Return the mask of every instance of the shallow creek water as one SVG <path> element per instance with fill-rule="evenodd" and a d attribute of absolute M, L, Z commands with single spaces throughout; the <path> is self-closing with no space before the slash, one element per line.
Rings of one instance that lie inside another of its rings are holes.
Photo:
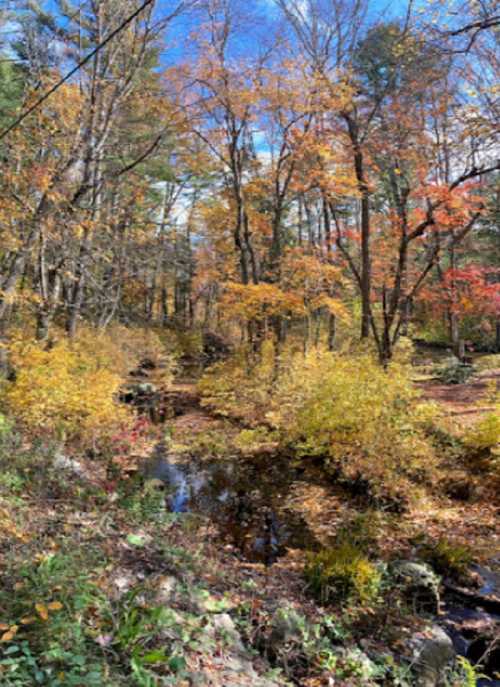
<path fill-rule="evenodd" d="M 314 535 L 300 516 L 285 507 L 285 498 L 294 480 L 302 476 L 302 471 L 290 467 L 290 462 L 275 457 L 244 461 L 236 458 L 217 461 L 198 461 L 192 458 L 183 459 L 176 456 L 169 456 L 164 446 L 160 444 L 146 468 L 146 477 L 162 480 L 167 488 L 167 503 L 171 511 L 177 513 L 190 512 L 204 515 L 214 520 L 223 535 L 250 561 L 272 564 L 288 547 L 314 549 L 317 545 Z"/>

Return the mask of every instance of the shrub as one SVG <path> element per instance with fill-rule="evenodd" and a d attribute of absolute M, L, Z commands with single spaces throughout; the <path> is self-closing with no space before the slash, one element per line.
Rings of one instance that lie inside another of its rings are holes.
<path fill-rule="evenodd" d="M 273 399 L 274 407 L 268 418 L 280 429 L 283 440 L 304 456 L 325 455 L 330 469 L 353 483 L 362 483 L 376 502 L 400 500 L 411 495 L 412 490 L 409 480 L 421 480 L 428 474 L 434 462 L 433 449 L 424 432 L 434 413 L 432 407 L 419 403 L 418 396 L 409 379 L 408 369 L 395 363 L 386 372 L 370 355 L 348 356 L 336 355 L 326 352 L 314 352 L 305 356 L 295 356 L 279 383 Z"/>
<path fill-rule="evenodd" d="M 483 355 L 475 360 L 475 364 L 479 370 L 491 370 L 500 368 L 500 353 L 496 353 L 498 354 Z"/>
<path fill-rule="evenodd" d="M 0 413 L 0 443 L 6 440 L 10 436 L 12 429 L 12 423 L 10 419 L 6 417 L 3 413 Z"/>
<path fill-rule="evenodd" d="M 101 366 L 100 360 L 90 353 L 85 353 L 80 346 L 73 347 L 64 339 L 47 351 L 36 343 L 21 343 L 12 347 L 12 357 L 16 367 L 16 378 L 4 390 L 4 400 L 12 415 L 32 434 L 48 434 L 60 438 L 94 440 L 107 436 L 129 417 L 128 411 L 116 403 L 115 396 L 121 383 L 120 375 Z"/>
<path fill-rule="evenodd" d="M 487 450 L 492 451 L 497 447 L 500 442 L 500 404 L 497 404 L 497 410 L 489 414 L 479 421 L 465 437 L 464 442 L 470 448 L 482 451 Z"/>
<path fill-rule="evenodd" d="M 174 361 L 154 332 L 136 328 L 130 329 L 117 325 L 102 333 L 87 327 L 82 328 L 76 339 L 71 341 L 61 335 L 47 347 L 22 335 L 14 339 L 10 347 L 11 358 L 16 370 L 15 380 L 3 386 L 3 399 L 10 413 L 32 434 L 43 434 L 73 441 L 92 442 L 113 436 L 121 426 L 131 418 L 130 411 L 117 402 L 117 393 L 127 374 L 145 358 L 152 359 L 155 364 L 161 367 L 161 381 L 167 385 L 173 377 Z"/>
<path fill-rule="evenodd" d="M 344 543 L 334 548 L 323 550 L 317 553 L 309 553 L 304 571 L 304 575 L 310 589 L 323 603 L 337 600 L 366 603 L 375 601 L 379 592 L 381 580 L 380 574 L 374 565 L 354 546 L 348 543 Z"/>
<path fill-rule="evenodd" d="M 336 544 L 349 543 L 364 553 L 368 553 L 377 548 L 377 540 L 381 522 L 381 514 L 376 511 L 370 510 L 363 513 L 358 513 L 339 528 L 336 535 Z"/>
<path fill-rule="evenodd" d="M 91 355 L 96 367 L 108 370 L 122 377 L 126 376 L 145 359 L 151 361 L 156 368 L 155 379 L 168 385 L 172 380 L 175 369 L 175 356 L 154 330 L 137 327 L 127 327 L 116 324 L 103 331 L 97 331 L 90 327 L 82 327 L 79 331 L 77 339 L 72 343 L 73 348 L 85 355 Z"/>
<path fill-rule="evenodd" d="M 234 446 L 243 453 L 246 454 L 257 453 L 265 450 L 270 447 L 276 447 L 277 434 L 264 427 L 259 427 L 255 429 L 244 429 L 235 437 Z"/>
<path fill-rule="evenodd" d="M 453 358 L 443 365 L 437 368 L 436 375 L 439 380 L 446 384 L 462 384 L 468 381 L 473 376 L 475 371 L 473 365 L 462 363 L 459 359 Z"/>
<path fill-rule="evenodd" d="M 288 349 L 276 359 L 272 342 L 265 341 L 260 359 L 253 365 L 248 364 L 248 352 L 243 349 L 229 359 L 210 367 L 199 384 L 203 404 L 211 407 L 222 414 L 241 418 L 250 426 L 265 425 L 277 431 L 281 444 L 302 456 L 322 456 L 332 471 L 351 483 L 363 487 L 378 505 L 383 503 L 400 506 L 412 493 L 411 480 L 420 481 L 428 477 L 434 463 L 433 448 L 426 434 L 434 414 L 433 406 L 419 402 L 418 395 L 410 380 L 409 367 L 394 362 L 386 372 L 370 353 L 334 354 L 322 349 L 316 349 L 305 355 Z"/>
<path fill-rule="evenodd" d="M 270 409 L 276 369 L 275 349 L 272 342 L 268 340 L 263 343 L 261 355 L 258 360 L 250 364 L 251 352 L 245 347 L 241 348 L 227 360 L 212 365 L 205 373 L 199 383 L 198 387 L 202 397 L 202 405 L 208 406 L 222 415 L 235 417 L 244 419 L 249 425 L 265 421 L 266 412 Z"/>
<path fill-rule="evenodd" d="M 175 331 L 176 347 L 181 356 L 188 358 L 200 358 L 203 352 L 203 337 L 201 331 Z"/>

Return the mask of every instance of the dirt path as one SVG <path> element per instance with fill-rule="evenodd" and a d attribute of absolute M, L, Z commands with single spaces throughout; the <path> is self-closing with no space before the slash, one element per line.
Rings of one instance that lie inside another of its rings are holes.
<path fill-rule="evenodd" d="M 446 384 L 433 380 L 417 382 L 417 386 L 422 390 L 425 399 L 440 403 L 446 412 L 454 418 L 462 419 L 468 425 L 477 421 L 479 415 L 493 411 L 494 407 L 491 401 L 491 387 L 496 388 L 496 392 L 500 392 L 500 368 L 481 372 L 470 381 L 462 384 Z"/>

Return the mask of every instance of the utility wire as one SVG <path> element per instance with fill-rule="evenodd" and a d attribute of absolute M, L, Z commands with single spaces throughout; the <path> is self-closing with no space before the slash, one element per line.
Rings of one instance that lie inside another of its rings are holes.
<path fill-rule="evenodd" d="M 154 0 L 145 0 L 137 10 L 126 19 L 115 29 L 83 59 L 52 87 L 41 96 L 37 101 L 14 120 L 5 130 L 0 133 L 0 141 L 4 138 L 30 115 L 35 110 L 88 62 L 108 43 L 127 26 L 148 6 L 154 2 Z"/>

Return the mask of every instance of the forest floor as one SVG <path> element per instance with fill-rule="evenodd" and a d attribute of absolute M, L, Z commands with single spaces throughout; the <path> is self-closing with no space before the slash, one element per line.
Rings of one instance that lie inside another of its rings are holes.
<path fill-rule="evenodd" d="M 480 416 L 493 410 L 493 406 L 491 402 L 491 391 L 492 385 L 496 390 L 500 390 L 500 369 L 481 370 L 471 381 L 460 384 L 445 384 L 435 380 L 428 380 L 417 384 L 425 399 L 439 403 L 443 407 L 443 412 L 447 413 L 463 427 L 463 423 L 469 424 L 477 421 Z"/>
<path fill-rule="evenodd" d="M 133 454 L 114 457 L 111 468 L 88 456 L 71 455 L 22 442 L 3 445 L 0 457 L 0 633 L 0 683 L 7 687 L 35 685 L 90 687 L 132 685 L 151 687 L 158 685 L 218 687 L 297 685 L 304 687 L 391 685 L 415 686 L 409 670 L 411 639 L 428 630 L 436 618 L 404 608 L 396 592 L 388 591 L 384 604 L 322 607 L 307 591 L 303 575 L 308 549 L 331 545 L 340 529 L 363 513 L 377 524 L 371 546 L 381 566 L 395 559 L 418 559 L 420 542 L 447 539 L 467 547 L 475 564 L 490 565 L 500 551 L 498 495 L 476 467 L 451 450 L 449 464 L 441 467 L 447 483 L 426 486 L 417 502 L 404 513 L 376 512 L 360 498 L 325 477 L 319 465 L 295 466 L 289 479 L 282 481 L 287 458 L 275 455 L 276 446 L 261 447 L 261 455 L 235 455 L 232 440 L 241 428 L 201 407 L 194 381 L 180 379 L 166 394 L 174 412 L 164 423 L 151 427 L 135 441 Z M 489 405 L 483 402 L 492 380 L 498 383 L 500 370 L 493 369 L 467 384 L 447 387 L 428 380 L 420 384 L 425 396 L 441 405 L 444 419 L 460 430 L 464 417 L 481 412 Z M 143 470 L 167 432 L 172 438 L 167 458 L 183 470 L 188 456 L 188 488 L 200 495 L 192 504 L 187 496 L 179 512 L 170 512 L 168 496 L 185 485 L 175 481 L 164 490 L 157 480 L 144 481 Z M 303 540 L 293 539 L 271 560 L 257 560 L 253 546 L 265 528 L 266 499 L 272 496 L 276 517 L 288 526 L 302 528 Z M 245 517 L 252 522 L 237 530 L 217 513 L 235 497 L 226 483 L 240 479 L 236 510 L 247 497 L 257 500 Z M 468 586 L 478 592 L 480 574 L 470 577 Z M 499 589 L 491 591 L 491 602 L 500 604 Z"/>

